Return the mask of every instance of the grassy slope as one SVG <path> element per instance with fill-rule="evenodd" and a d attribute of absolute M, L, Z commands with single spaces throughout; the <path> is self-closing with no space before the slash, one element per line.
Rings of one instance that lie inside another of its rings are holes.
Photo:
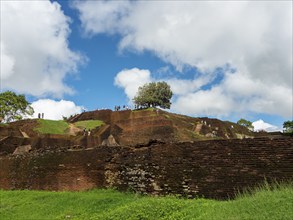
<path fill-rule="evenodd" d="M 231 219 L 235 220 L 239 219 L 292 219 L 293 215 L 293 185 L 289 186 L 282 186 L 276 189 L 271 190 L 264 188 L 252 195 L 244 195 L 235 200 L 227 201 L 218 201 L 203 199 L 186 200 L 173 197 L 159 197 L 139 196 L 135 194 L 127 193 L 122 193 L 112 190 L 95 190 L 84 192 L 51 192 L 29 191 L 0 191 L 1 205 L 0 203 L 1 219 L 223 219 L 227 220 Z"/>
<path fill-rule="evenodd" d="M 92 129 L 93 129 L 102 125 L 103 123 L 104 125 L 104 122 L 99 120 L 87 120 L 83 121 L 79 121 L 73 124 L 76 126 L 81 128 Z"/>
<path fill-rule="evenodd" d="M 39 125 L 34 130 L 42 134 L 65 134 L 69 126 L 67 122 L 61 120 L 59 121 L 52 120 L 38 119 Z"/>

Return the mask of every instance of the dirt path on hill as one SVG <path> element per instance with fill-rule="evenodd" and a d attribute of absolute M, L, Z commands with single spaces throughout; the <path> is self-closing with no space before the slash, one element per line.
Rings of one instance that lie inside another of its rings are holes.
<path fill-rule="evenodd" d="M 29 137 L 26 132 L 24 132 L 20 130 L 21 133 L 24 138 L 29 138 Z"/>
<path fill-rule="evenodd" d="M 79 132 L 83 131 L 79 128 L 78 128 L 73 124 L 69 124 L 69 129 L 68 133 L 71 135 L 76 136 L 78 132 Z"/>

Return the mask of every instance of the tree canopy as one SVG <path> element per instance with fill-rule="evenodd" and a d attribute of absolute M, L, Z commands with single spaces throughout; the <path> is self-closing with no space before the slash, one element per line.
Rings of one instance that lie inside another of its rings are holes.
<path fill-rule="evenodd" d="M 24 95 L 18 95 L 11 91 L 5 91 L 7 92 L 0 93 L 0 122 L 2 121 L 9 122 L 22 119 L 24 116 L 29 115 L 31 116 L 34 112 L 34 111 L 30 104 L 26 99 Z"/>
<path fill-rule="evenodd" d="M 237 125 L 238 124 L 242 126 L 246 127 L 251 130 L 255 129 L 253 128 L 255 127 L 251 124 L 253 123 L 245 119 L 241 118 L 241 119 L 237 121 Z"/>
<path fill-rule="evenodd" d="M 154 82 L 148 83 L 139 88 L 137 94 L 134 98 L 133 100 L 136 105 L 144 107 L 156 107 L 158 106 L 165 109 L 169 109 L 171 105 L 171 103 L 170 99 L 171 99 L 173 94 L 171 90 L 169 85 L 165 82 L 164 81 L 162 82 Z"/>
<path fill-rule="evenodd" d="M 292 133 L 293 135 L 293 121 L 285 121 L 283 124 L 284 132 L 287 133 Z"/>

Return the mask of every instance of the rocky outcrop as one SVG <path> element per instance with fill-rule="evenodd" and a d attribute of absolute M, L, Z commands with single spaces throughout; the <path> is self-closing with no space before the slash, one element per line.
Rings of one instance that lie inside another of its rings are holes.
<path fill-rule="evenodd" d="M 110 135 L 107 139 L 103 140 L 102 144 L 100 145 L 103 146 L 109 146 L 110 147 L 115 146 L 119 146 L 119 145 L 116 141 L 113 135 Z"/>

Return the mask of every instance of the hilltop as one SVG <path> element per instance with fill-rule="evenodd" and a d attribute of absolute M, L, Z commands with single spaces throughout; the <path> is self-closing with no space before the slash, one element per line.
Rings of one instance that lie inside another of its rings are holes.
<path fill-rule="evenodd" d="M 6 154 L 13 153 L 18 146 L 30 146 L 26 151 L 33 149 L 52 148 L 89 148 L 102 145 L 111 146 L 115 146 L 119 145 L 126 146 L 132 146 L 146 144 L 151 141 L 168 142 L 175 142 L 196 141 L 216 139 L 235 139 L 253 137 L 255 134 L 246 128 L 235 123 L 208 118 L 195 118 L 177 114 L 170 113 L 159 109 L 149 108 L 150 109 L 117 111 L 107 110 L 100 110 L 85 112 L 75 115 L 64 121 L 57 121 L 41 119 L 28 119 L 14 122 L 0 126 L 0 141 L 2 154 Z M 91 131 L 89 136 L 84 130 Z"/>
<path fill-rule="evenodd" d="M 132 145 L 146 143 L 150 140 L 157 140 L 167 142 L 192 141 L 200 140 L 215 139 L 215 138 L 226 139 L 249 137 L 253 137 L 253 133 L 244 127 L 234 123 L 221 121 L 217 119 L 203 118 L 195 118 L 177 114 L 170 113 L 158 109 L 150 108 L 149 109 L 137 110 L 133 111 L 131 110 L 117 111 L 105 110 L 86 112 L 80 114 L 73 117 L 69 118 L 68 122 L 75 123 L 79 121 L 92 120 L 100 120 L 105 123 L 94 132 L 106 139 L 111 133 L 121 145 Z"/>

